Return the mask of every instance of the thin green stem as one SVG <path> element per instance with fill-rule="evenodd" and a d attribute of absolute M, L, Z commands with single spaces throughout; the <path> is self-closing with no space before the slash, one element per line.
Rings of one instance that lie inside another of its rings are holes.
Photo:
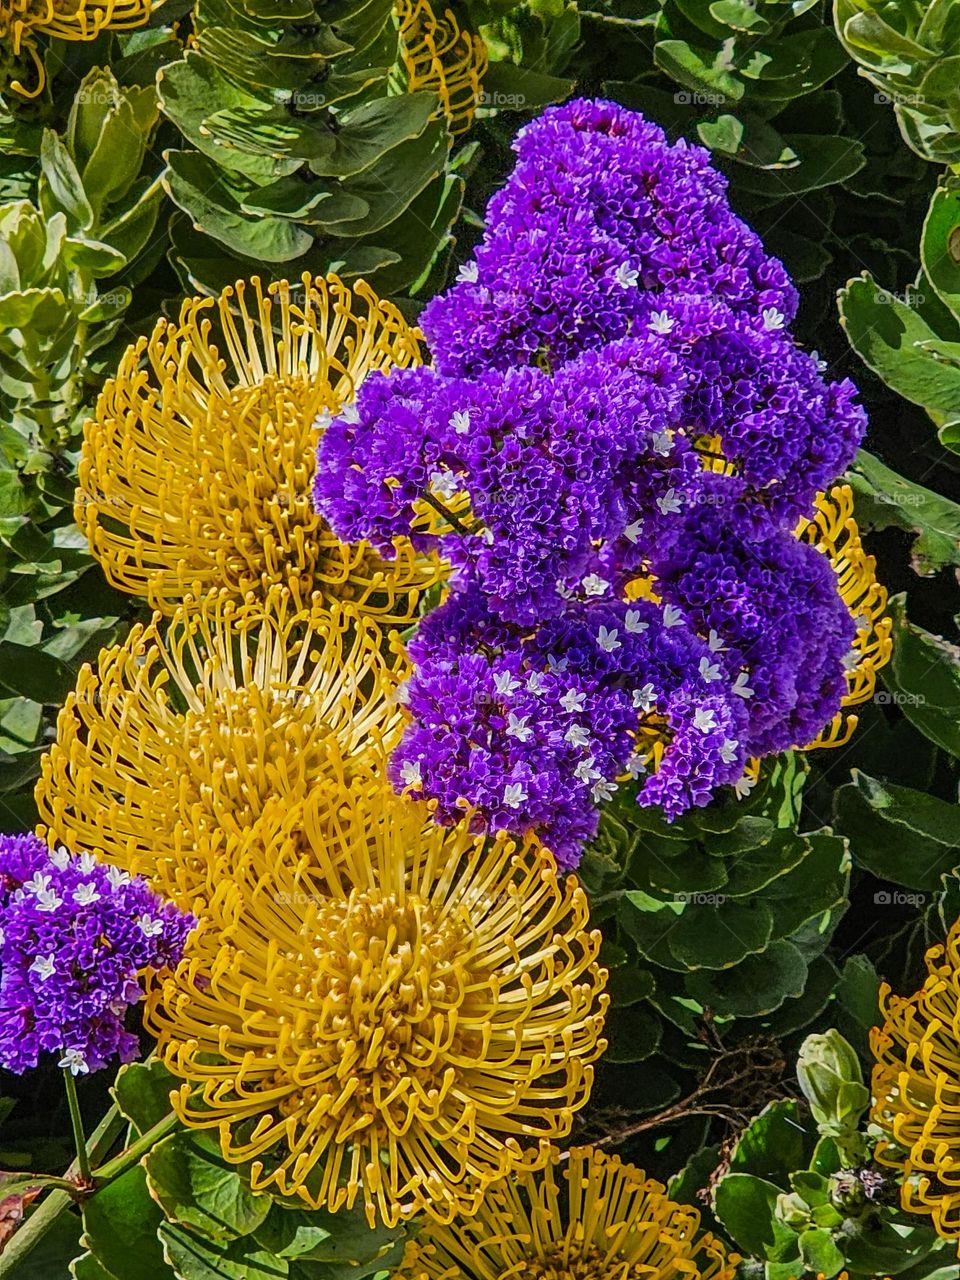
<path fill-rule="evenodd" d="M 75 1077 L 68 1068 L 63 1068 L 63 1075 L 77 1155 L 77 1163 L 80 1179 L 89 1186 L 92 1182 L 91 1169 L 86 1140 L 76 1087 Z"/>
<path fill-rule="evenodd" d="M 92 1176 L 95 1190 L 116 1179 L 134 1165 L 164 1137 L 177 1126 L 177 1117 L 172 1112 L 148 1130 L 110 1161 L 95 1169 Z"/>
<path fill-rule="evenodd" d="M 430 506 L 450 524 L 452 528 L 463 535 L 470 535 L 471 531 L 455 514 L 450 511 L 437 499 L 430 492 L 426 492 L 422 495 L 425 502 Z"/>
<path fill-rule="evenodd" d="M 63 1190 L 52 1190 L 30 1214 L 6 1244 L 0 1256 L 0 1280 L 12 1280 L 18 1273 L 18 1269 L 49 1228 L 74 1201 L 76 1194 Z M 108 1152 L 122 1132 L 125 1120 L 115 1103 L 100 1122 L 89 1140 L 89 1159 L 95 1162 Z M 80 1172 L 79 1162 L 75 1161 L 66 1172 L 65 1179 L 75 1178 Z"/>

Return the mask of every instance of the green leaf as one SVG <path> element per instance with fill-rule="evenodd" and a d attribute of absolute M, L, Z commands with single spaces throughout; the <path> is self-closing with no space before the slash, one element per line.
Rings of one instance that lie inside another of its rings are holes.
<path fill-rule="evenodd" d="M 570 95 L 574 87 L 574 81 L 516 65 L 507 61 L 492 62 L 483 78 L 480 105 L 492 107 L 499 110 L 534 111 L 564 100 Z"/>
<path fill-rule="evenodd" d="M 365 1276 L 398 1260 L 407 1233 L 406 1228 L 369 1227 L 362 1209 L 343 1210 L 333 1215 L 322 1209 L 308 1210 L 291 1205 L 291 1201 L 277 1201 L 265 1222 L 253 1232 L 256 1242 L 276 1257 L 323 1265 L 322 1280 Z"/>
<path fill-rule="evenodd" d="M 110 245 L 99 241 L 67 237 L 64 241 L 62 250 L 64 262 L 69 266 L 81 272 L 88 272 L 96 278 L 112 274 L 122 269 L 127 264 L 124 255 Z"/>
<path fill-rule="evenodd" d="M 855 769 L 853 781 L 838 788 L 835 794 L 836 820 L 841 829 L 849 835 L 853 854 L 857 863 L 879 877 L 918 891 L 933 892 L 940 888 L 943 875 L 950 873 L 960 864 L 960 852 L 957 841 L 960 830 L 960 807 L 923 792 L 879 781 Z M 879 891 L 873 897 L 877 905 L 888 906 L 896 897 L 887 891 Z"/>
<path fill-rule="evenodd" d="M 813 134 L 791 134 L 784 134 L 784 144 L 800 159 L 800 163 L 790 167 L 745 168 L 738 176 L 738 183 L 744 190 L 774 198 L 791 197 L 846 181 L 862 169 L 866 161 L 862 143 L 854 139 Z"/>
<path fill-rule="evenodd" d="M 641 1062 L 653 1055 L 659 1046 L 662 1033 L 662 1022 L 646 1004 L 619 1009 L 609 1017 L 606 1028 L 609 1042 L 605 1055 L 605 1061 L 625 1064 Z"/>
<path fill-rule="evenodd" d="M 900 476 L 864 450 L 859 450 L 853 469 L 845 476 L 855 495 L 856 517 L 861 531 L 897 528 L 916 534 L 912 549 L 912 566 L 920 576 L 931 576 L 947 565 L 960 565 L 960 505 L 933 491 Z"/>
<path fill-rule="evenodd" d="M 164 1216 L 148 1194 L 144 1169 L 136 1165 L 84 1203 L 84 1232 L 81 1242 L 104 1270 L 119 1280 L 134 1276 L 139 1280 L 172 1280 L 171 1271 L 164 1261 L 157 1233 Z"/>
<path fill-rule="evenodd" d="M 158 1228 L 165 1258 L 174 1270 L 178 1280 L 286 1280 L 289 1274 L 289 1265 L 285 1259 L 275 1257 L 265 1250 L 256 1247 L 255 1242 L 248 1238 L 234 1240 L 224 1245 L 203 1238 L 174 1223 L 165 1222 Z"/>
<path fill-rule="evenodd" d="M 238 1170 L 223 1159 L 217 1141 L 211 1135 L 201 1132 L 178 1132 L 161 1142 L 148 1153 L 143 1162 L 150 1191 L 162 1208 L 167 1219 L 201 1233 L 208 1240 L 222 1242 L 250 1234 L 265 1220 L 272 1203 L 269 1195 L 252 1193 Z"/>
<path fill-rule="evenodd" d="M 58 210 L 66 215 L 68 228 L 73 232 L 85 230 L 92 225 L 94 216 L 79 173 L 63 142 L 53 130 L 45 129 L 43 136 L 41 155 L 42 180 L 39 191 L 41 206 L 48 218 Z"/>
<path fill-rule="evenodd" d="M 781 1190 L 774 1182 L 742 1172 L 732 1172 L 722 1179 L 716 1189 L 715 1204 L 716 1216 L 738 1246 L 747 1253 L 769 1258 L 792 1245 L 796 1237 L 776 1218 L 776 1203 Z"/>
<path fill-rule="evenodd" d="M 702 95 L 705 101 L 721 105 L 726 101 L 734 102 L 742 98 L 744 91 L 742 82 L 719 65 L 720 57 L 712 57 L 710 51 L 692 46 L 684 40 L 659 40 L 654 47 L 654 60 L 657 66 L 673 79 L 698 95 Z"/>
<path fill-rule="evenodd" d="M 197 229 L 205 232 L 235 252 L 256 262 L 277 263 L 290 261 L 304 254 L 312 243 L 312 237 L 298 226 L 281 218 L 247 215 L 241 211 L 242 202 L 249 191 L 232 185 L 212 161 L 197 152 L 169 151 L 164 154 L 168 164 L 164 184 L 171 198 L 190 215 Z"/>
<path fill-rule="evenodd" d="M 211 61 L 198 52 L 188 49 L 183 59 L 164 68 L 157 79 L 162 109 L 193 146 L 214 161 L 261 183 L 294 173 L 303 161 L 297 147 L 304 135 L 304 125 L 269 99 L 261 99 L 222 75 Z M 230 135 L 229 122 L 245 120 L 247 124 L 242 148 Z"/>
<path fill-rule="evenodd" d="M 81 1226 L 80 1218 L 71 1210 L 57 1216 L 51 1225 L 41 1234 L 27 1254 L 18 1259 L 12 1280 L 67 1280 L 71 1261 L 82 1251 L 79 1241 Z"/>
<path fill-rule="evenodd" d="M 172 1110 L 170 1093 L 179 1086 L 179 1081 L 158 1061 L 154 1059 L 147 1062 L 133 1062 L 121 1067 L 111 1091 L 122 1113 L 141 1135 L 165 1118 Z"/>
<path fill-rule="evenodd" d="M 767 34 L 771 29 L 771 23 L 758 11 L 756 7 L 745 0 L 715 0 L 708 8 L 712 16 L 719 22 L 734 29 L 756 35 Z"/>
<path fill-rule="evenodd" d="M 794 1099 L 769 1103 L 741 1134 L 729 1158 L 730 1171 L 749 1173 L 777 1183 L 783 1190 L 787 1190 L 789 1174 L 803 1165 L 807 1159 L 808 1136 L 799 1117 L 799 1107 Z"/>
<path fill-rule="evenodd" d="M 347 178 L 360 174 L 379 162 L 389 151 L 406 141 L 420 136 L 426 128 L 437 106 L 437 96 L 426 93 L 416 93 L 388 99 L 377 99 L 345 114 L 337 133 L 329 133 L 326 148 L 308 157 L 310 168 L 317 176 Z"/>
<path fill-rule="evenodd" d="M 71 321 L 70 309 L 64 294 L 60 288 L 30 288 L 0 296 L 0 329 L 23 329 L 29 327 L 33 333 L 46 335 L 55 334 Z"/>
<path fill-rule="evenodd" d="M 828 1276 L 835 1276 L 843 1266 L 845 1261 L 844 1255 L 835 1243 L 829 1231 L 819 1228 L 815 1228 L 801 1233 L 799 1240 L 799 1246 L 803 1263 L 812 1271 Z"/>
<path fill-rule="evenodd" d="M 62 702 L 74 683 L 75 677 L 73 672 L 65 663 L 37 648 L 30 648 L 5 641 L 0 644 L 0 686 L 12 693 L 21 695 L 41 704 L 57 705 Z"/>
<path fill-rule="evenodd" d="M 141 118 L 133 102 L 123 97 L 105 119 L 97 144 L 83 172 L 83 186 L 98 216 L 111 203 L 118 200 L 128 192 L 139 175 L 145 154 L 147 137 L 158 114 L 155 106 L 145 129 Z"/>
<path fill-rule="evenodd" d="M 960 757 L 960 651 L 943 640 L 910 623 L 906 617 L 903 596 L 896 596 L 890 599 L 889 611 L 893 624 L 893 651 L 890 664 L 883 671 L 883 680 L 900 710 L 925 736 L 955 756 Z"/>
<path fill-rule="evenodd" d="M 860 278 L 851 280 L 839 294 L 841 323 L 852 346 L 869 367 L 889 386 L 907 399 L 926 408 L 936 422 L 960 416 L 960 371 L 942 363 L 918 346 L 921 342 L 937 339 L 937 334 L 923 321 L 915 310 L 879 288 L 875 281 L 866 273 Z"/>
<path fill-rule="evenodd" d="M 858 1034 L 851 1033 L 847 1037 L 862 1054 L 867 1048 L 867 1032 L 879 1022 L 879 999 L 880 979 L 871 961 L 865 955 L 854 955 L 845 964 L 836 990 L 837 1000 L 841 1010 L 852 1022 Z"/>
<path fill-rule="evenodd" d="M 724 902 L 715 907 L 708 903 L 701 905 L 697 903 L 685 909 L 676 926 L 669 934 L 669 946 L 674 956 L 688 969 L 725 969 L 740 962 L 748 955 L 764 949 L 771 936 L 773 920 L 769 906 L 763 901 L 750 900 L 742 902 Z"/>
<path fill-rule="evenodd" d="M 922 231 L 920 250 L 925 276 L 945 305 L 960 319 L 960 182 L 956 178 L 943 180 L 932 198 Z"/>
<path fill-rule="evenodd" d="M 787 940 L 775 939 L 760 953 L 746 956 L 733 967 L 715 972 L 700 971 L 691 974 L 687 980 L 689 994 L 700 1003 L 726 1016 L 753 1017 L 769 1014 L 778 1009 L 789 999 L 799 998 L 803 994 L 808 971 L 807 962 L 796 946 Z"/>
<path fill-rule="evenodd" d="M 324 231 L 330 235 L 368 236 L 385 227 L 401 214 L 432 179 L 442 172 L 447 158 L 449 140 L 444 122 L 438 119 L 430 123 L 417 138 L 391 150 L 370 170 L 350 180 L 346 185 L 347 193 L 365 203 L 368 211 L 360 218 L 351 217 L 346 223 L 328 225 Z"/>

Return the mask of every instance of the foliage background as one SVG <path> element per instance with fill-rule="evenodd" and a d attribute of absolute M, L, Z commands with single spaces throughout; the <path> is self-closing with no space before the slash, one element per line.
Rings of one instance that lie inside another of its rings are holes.
<path fill-rule="evenodd" d="M 510 139 L 532 113 L 573 93 L 610 96 L 709 149 L 729 179 L 732 204 L 783 258 L 802 292 L 798 339 L 859 385 L 871 422 L 867 446 L 850 475 L 858 519 L 893 600 L 895 655 L 850 744 L 831 753 L 780 759 L 745 805 L 727 801 L 670 826 L 625 801 L 612 807 L 583 869 L 612 970 L 611 1044 L 578 1136 L 601 1141 L 664 1178 L 686 1166 L 674 1193 L 703 1204 L 702 1187 L 753 1173 L 784 1190 L 812 1158 L 814 1127 L 798 1096 L 794 1063 L 805 1035 L 837 1025 L 865 1059 L 880 976 L 904 992 L 919 984 L 922 952 L 959 914 L 960 649 L 955 646 L 960 556 L 960 210 L 960 111 L 956 99 L 960 3 L 890 4 L 871 27 L 846 0 L 833 13 L 819 0 L 524 0 L 466 0 L 454 7 L 459 26 L 483 36 L 490 58 L 479 110 L 466 131 L 454 134 L 430 88 L 408 82 L 390 0 L 167 0 L 142 31 L 46 47 L 47 89 L 28 103 L 6 91 L 0 124 L 0 819 L 9 832 L 34 823 L 32 787 L 60 705 L 81 666 L 143 611 L 107 585 L 72 517 L 74 474 L 83 419 L 121 350 L 189 292 L 213 291 L 253 270 L 273 279 L 331 270 L 364 277 L 411 315 L 450 280 L 480 234 L 486 202 L 511 167 Z M 61 1169 L 67 1160 L 58 1079 L 5 1080 L 0 1168 Z M 910 1225 L 893 1255 L 857 1256 L 846 1227 L 808 1245 L 801 1264 L 935 1277 L 945 1265 L 926 1226 Z M 738 1194 L 736 1180 L 716 1203 L 722 1229 L 737 1238 Z M 753 1273 L 781 1280 L 760 1239 L 750 1239 Z M 81 1097 L 94 1117 L 103 1106 L 103 1084 L 86 1081 Z M 769 1103 L 752 1145 L 731 1141 Z M 777 1170 L 755 1152 L 780 1150 Z M 856 1210 L 877 1231 L 875 1206 Z"/>

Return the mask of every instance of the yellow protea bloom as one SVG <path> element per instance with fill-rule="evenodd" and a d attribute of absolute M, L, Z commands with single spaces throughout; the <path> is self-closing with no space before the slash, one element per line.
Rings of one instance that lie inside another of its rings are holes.
<path fill-rule="evenodd" d="M 242 599 L 249 591 L 262 596 L 274 585 L 287 585 L 299 601 L 319 592 L 325 599 L 355 602 L 360 611 L 394 621 L 407 621 L 415 615 L 419 592 L 439 580 L 440 564 L 398 539 L 395 559 L 384 560 L 365 544 L 341 544 L 313 508 L 311 492 L 316 449 L 324 420 L 350 405 L 366 375 L 421 362 L 419 337 L 393 305 L 381 300 L 361 281 L 351 289 L 335 276 L 314 278 L 305 273 L 300 284 L 239 282 L 214 298 L 187 298 L 176 323 L 161 318 L 151 335 L 128 347 L 85 429 L 75 516 L 111 583 L 169 614 L 186 595 L 223 587 Z"/>
<path fill-rule="evenodd" d="M 135 626 L 123 643 L 102 652 L 95 669 L 85 665 L 58 718 L 56 742 L 43 760 L 36 801 L 51 838 L 76 850 L 97 851 L 107 862 L 146 875 L 159 891 L 185 905 L 207 885 L 210 861 L 226 836 L 247 832 L 275 796 L 295 815 L 308 794 L 334 813 L 346 788 L 373 778 L 401 729 L 401 712 L 393 694 L 409 668 L 397 643 L 385 656 L 379 627 L 346 607 L 297 609 L 284 589 L 275 589 L 265 602 L 239 604 L 226 595 L 185 602 L 164 630 L 157 615 L 151 624 Z"/>
<path fill-rule="evenodd" d="M 438 18 L 427 0 L 397 0 L 395 11 L 399 27 L 400 57 L 404 73 L 406 92 L 426 91 L 438 94 L 442 111 L 452 134 L 457 135 L 469 129 L 482 96 L 481 83 L 489 63 L 485 43 L 480 37 L 460 29 L 452 12 L 448 8 L 442 19 Z"/>
<path fill-rule="evenodd" d="M 444 1226 L 427 1225 L 409 1245 L 396 1280 L 642 1280 L 730 1280 L 740 1259 L 713 1236 L 701 1233 L 698 1210 L 671 1201 L 660 1183 L 617 1158 L 587 1146 L 562 1154 L 554 1148 L 544 1170 L 523 1173 L 516 1181 L 504 1181 L 487 1190 L 477 1218 Z"/>
<path fill-rule="evenodd" d="M 876 559 L 865 552 L 853 512 L 853 495 L 849 486 L 841 485 L 818 497 L 814 516 L 799 527 L 797 536 L 813 544 L 827 556 L 836 574 L 838 592 L 858 625 L 852 651 L 855 657 L 846 673 L 847 691 L 842 700 L 842 708 L 858 705 L 870 699 L 875 691 L 877 671 L 889 661 L 892 652 L 891 619 L 886 615 L 887 591 L 876 579 Z M 839 746 L 848 742 L 858 723 L 857 715 L 840 710 L 832 721 L 805 750 Z"/>
<path fill-rule="evenodd" d="M 880 990 L 880 1005 L 885 1020 L 882 1027 L 871 1032 L 871 1047 L 877 1060 L 871 1085 L 874 1097 L 873 1120 L 888 1136 L 876 1146 L 877 1161 L 902 1172 L 901 1203 L 907 1212 L 929 1215 L 937 1234 L 960 1242 L 960 920 L 951 929 L 944 944 L 931 947 L 926 954 L 927 977 L 921 989 L 909 998 L 894 996 L 886 984 Z"/>
<path fill-rule="evenodd" d="M 174 975 L 154 981 L 145 1018 L 166 1067 L 186 1081 L 174 1104 L 186 1125 L 218 1128 L 223 1156 L 250 1166 L 253 1189 L 273 1188 L 332 1211 L 362 1203 L 371 1225 L 423 1212 L 440 1221 L 477 1210 L 491 1181 L 546 1162 L 550 1140 L 568 1133 L 592 1086 L 592 1061 L 604 1050 L 605 972 L 597 967 L 600 933 L 589 930 L 587 897 L 573 877 L 561 878 L 552 855 L 531 840 L 518 844 L 502 832 L 489 840 L 469 832 L 469 816 L 455 829 L 434 826 L 425 803 L 395 796 L 385 785 L 380 795 L 348 794 L 335 822 L 324 821 L 312 799 L 293 824 L 278 811 L 271 838 L 250 839 L 229 868 L 205 914 L 206 922 Z"/>
<path fill-rule="evenodd" d="M 24 54 L 29 60 L 35 73 L 35 82 L 28 87 L 18 80 L 13 81 L 11 87 L 22 96 L 35 97 L 42 91 L 46 78 L 44 62 L 35 42 L 39 35 L 74 41 L 91 41 L 106 29 L 127 30 L 144 24 L 150 16 L 153 0 L 0 0 L 0 42 L 17 58 Z"/>

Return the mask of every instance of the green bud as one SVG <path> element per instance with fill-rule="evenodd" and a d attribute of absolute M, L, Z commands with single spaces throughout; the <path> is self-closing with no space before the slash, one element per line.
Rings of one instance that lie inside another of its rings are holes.
<path fill-rule="evenodd" d="M 778 1194 L 776 1202 L 776 1217 L 787 1226 L 797 1230 L 802 1230 L 809 1226 L 811 1221 L 810 1207 L 801 1195 L 795 1192 Z"/>
<path fill-rule="evenodd" d="M 797 1063 L 797 1077 L 820 1132 L 832 1136 L 845 1135 L 855 1130 L 869 1104 L 870 1096 L 864 1084 L 860 1062 L 854 1050 L 838 1031 L 832 1029 L 825 1033 L 808 1036 L 802 1045 Z"/>

